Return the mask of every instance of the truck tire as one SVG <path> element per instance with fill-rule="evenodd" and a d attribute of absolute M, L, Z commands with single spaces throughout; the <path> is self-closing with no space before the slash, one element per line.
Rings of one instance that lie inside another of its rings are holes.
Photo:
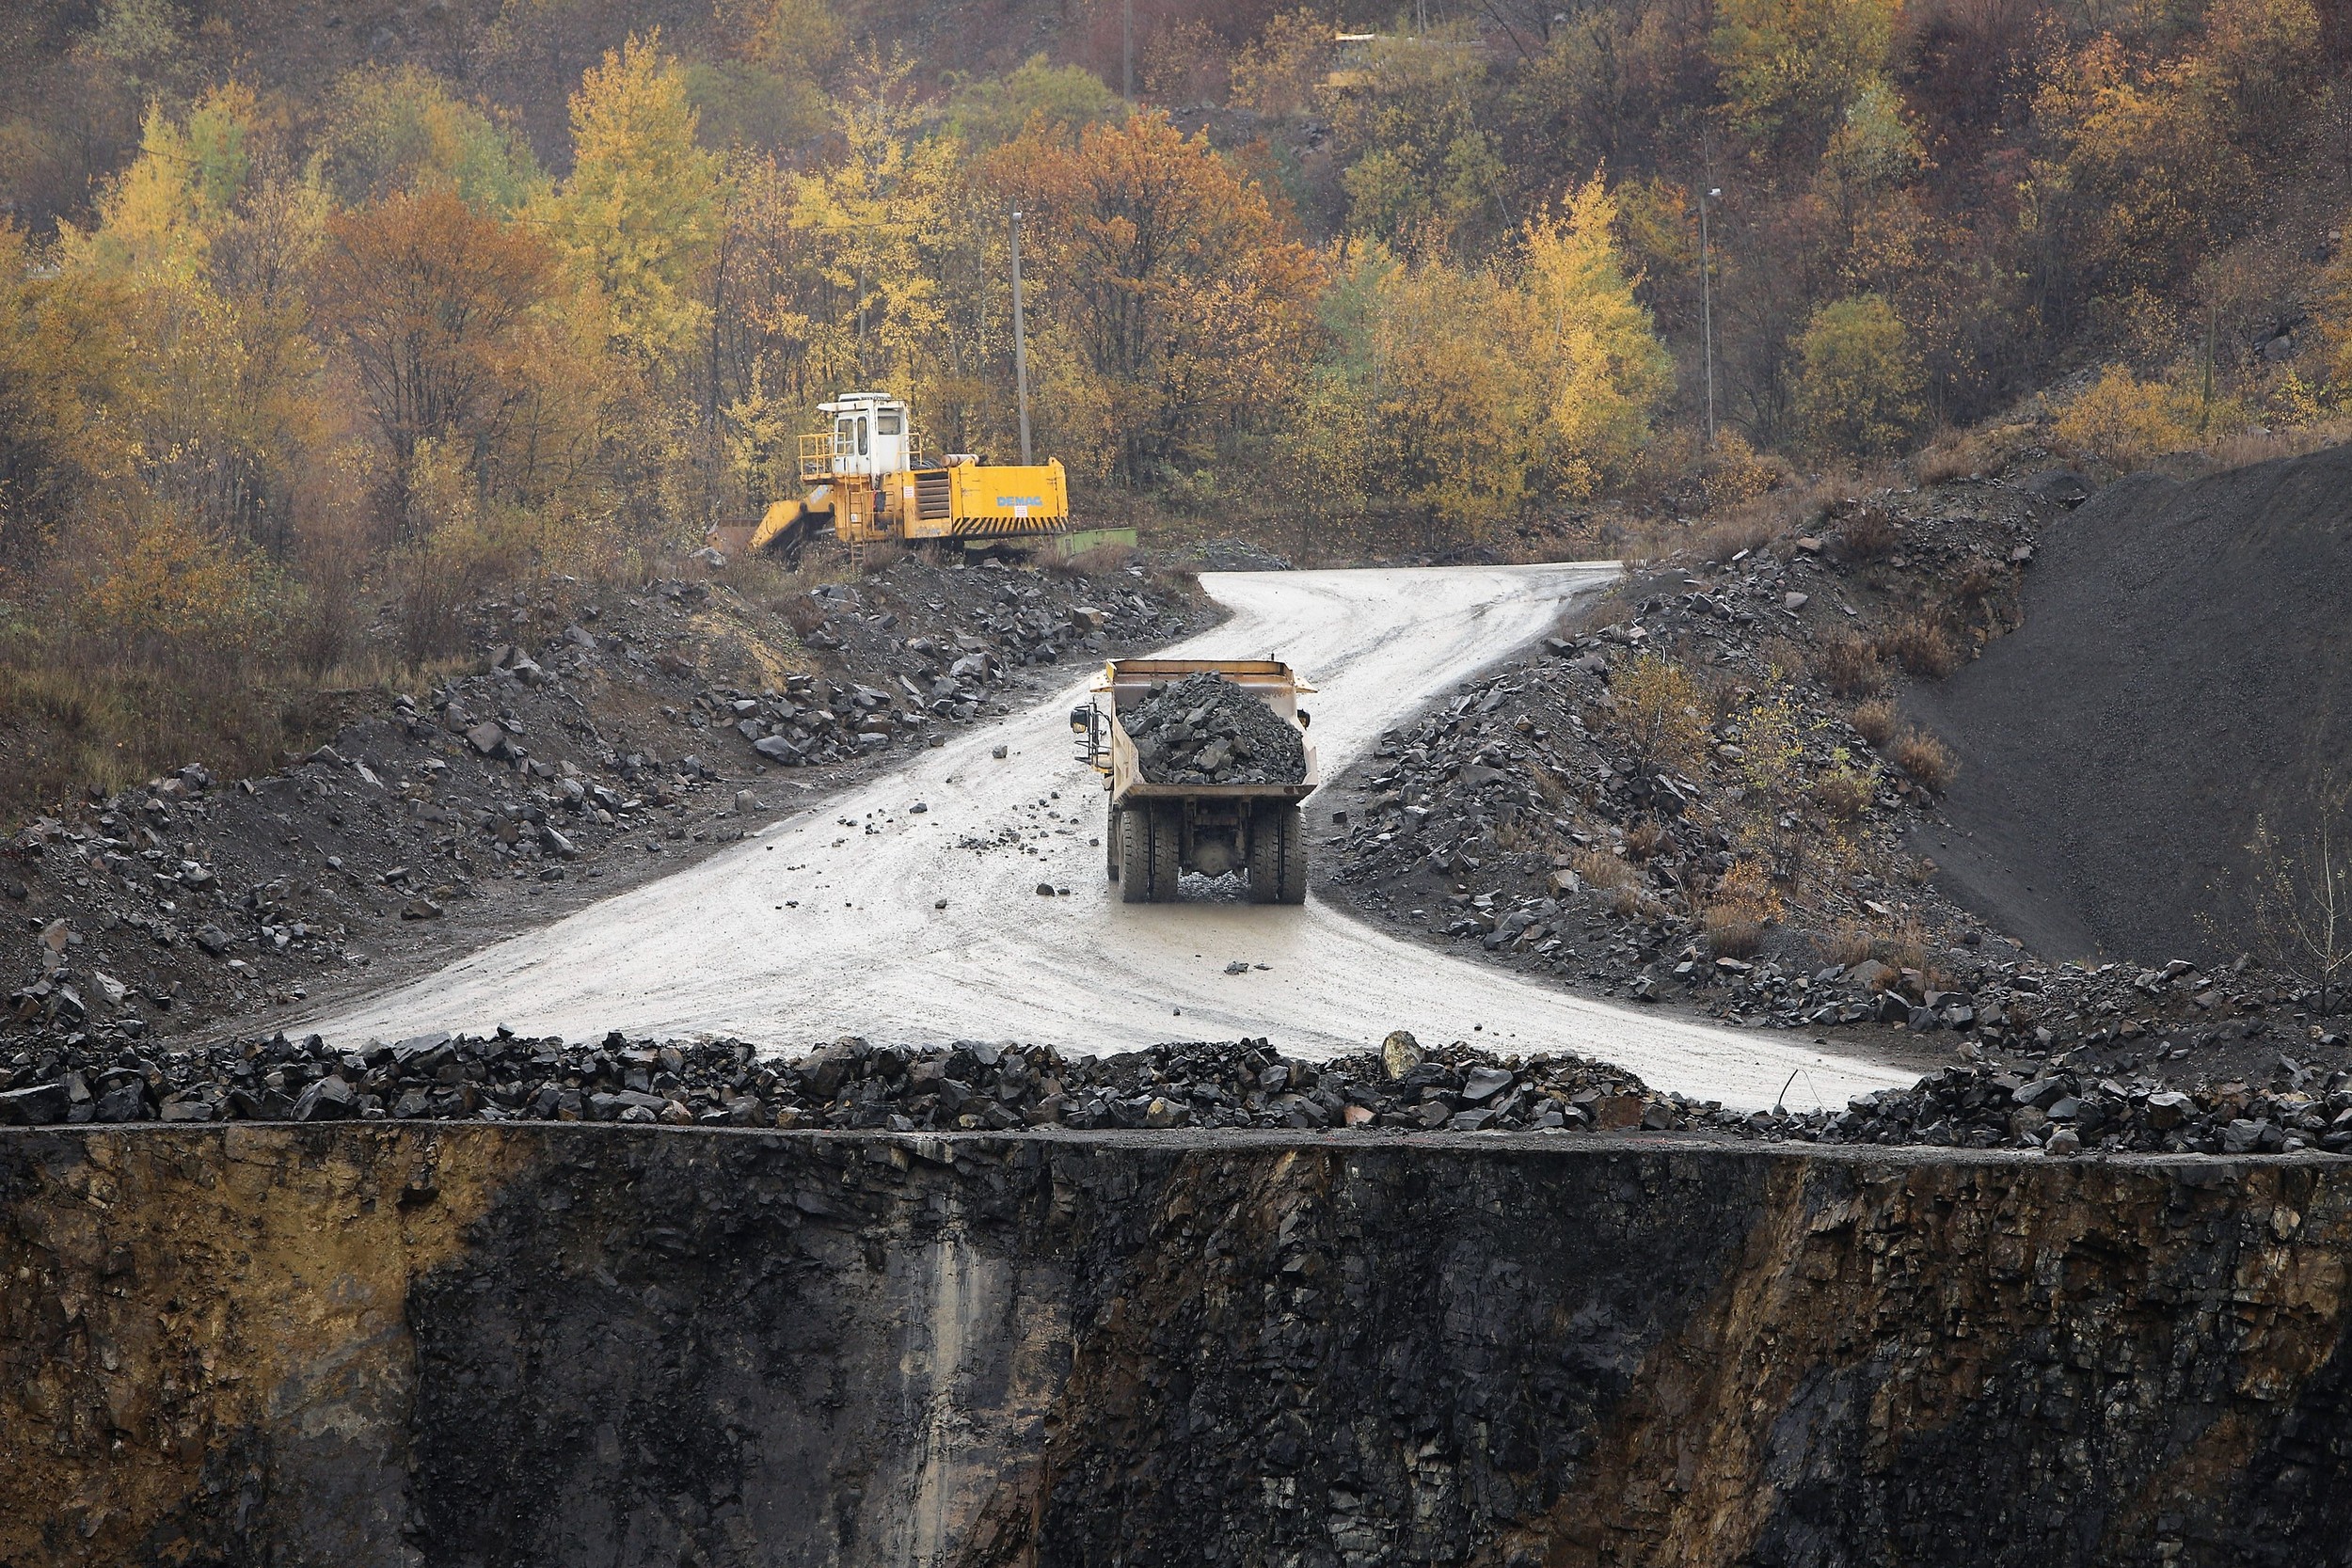
<path fill-rule="evenodd" d="M 1176 807 L 1148 804 L 1126 808 L 1118 815 L 1120 825 L 1119 883 L 1123 903 L 1167 902 L 1177 899 L 1180 875 L 1181 820 Z"/>
<path fill-rule="evenodd" d="M 1106 863 L 1106 879 L 1116 884 L 1120 877 L 1121 841 L 1121 815 L 1115 802 L 1108 800 L 1106 791 L 1106 815 L 1104 839 Z"/>
<path fill-rule="evenodd" d="M 1145 807 L 1117 811 L 1114 817 L 1118 828 L 1119 882 L 1122 903 L 1152 902 L 1151 809 Z"/>
<path fill-rule="evenodd" d="M 1248 895 L 1252 903 L 1303 905 L 1306 892 L 1307 837 L 1302 809 L 1294 803 L 1261 808 L 1253 820 L 1250 845 Z"/>
<path fill-rule="evenodd" d="M 1183 806 L 1168 802 L 1151 809 L 1152 833 L 1152 901 L 1172 902 L 1180 898 Z"/>

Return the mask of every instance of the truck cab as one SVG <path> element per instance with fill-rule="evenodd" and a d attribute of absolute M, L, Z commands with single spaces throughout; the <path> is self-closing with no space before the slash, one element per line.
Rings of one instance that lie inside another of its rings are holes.
<path fill-rule="evenodd" d="M 920 466 L 917 447 L 904 402 L 882 393 L 849 392 L 818 406 L 830 419 L 832 427 L 826 476 L 835 478 L 853 476 L 870 479 L 898 474 Z"/>

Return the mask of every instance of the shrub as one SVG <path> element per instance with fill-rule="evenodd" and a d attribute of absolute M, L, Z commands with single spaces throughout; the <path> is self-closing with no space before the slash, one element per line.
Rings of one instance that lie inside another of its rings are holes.
<path fill-rule="evenodd" d="M 1899 714 L 1893 703 L 1883 698 L 1874 698 L 1859 705 L 1851 716 L 1852 727 L 1875 749 L 1883 752 L 1899 731 Z"/>
<path fill-rule="evenodd" d="M 1944 793 L 1958 770 L 1957 759 L 1942 742 L 1922 731 L 1913 729 L 1905 732 L 1894 742 L 1891 759 L 1923 787 L 1936 793 Z"/>
<path fill-rule="evenodd" d="M 2058 416 L 2053 432 L 2057 444 L 2121 469 L 2135 468 L 2159 453 L 2185 449 L 2194 443 L 2194 426 L 2179 394 L 2161 384 L 2138 381 L 2125 367 L 2109 367 L 2093 385 L 2075 396 Z"/>
<path fill-rule="evenodd" d="M 1798 417 L 1815 449 L 1840 455 L 1867 455 L 1895 451 L 1919 421 L 1923 374 L 1920 360 L 1899 316 L 1883 296 L 1866 294 L 1822 306 L 1798 339 L 1794 399 Z"/>
<path fill-rule="evenodd" d="M 1754 954 L 1760 948 L 1765 927 L 1780 912 L 1780 901 L 1772 889 L 1769 876 L 1765 868 L 1750 861 L 1736 863 L 1724 876 L 1701 913 L 1701 929 L 1711 952 L 1718 957 L 1740 958 Z"/>
<path fill-rule="evenodd" d="M 1654 818 L 1645 817 L 1628 830 L 1625 840 L 1628 855 L 1633 859 L 1646 861 L 1656 854 L 1668 839 L 1664 826 Z"/>
<path fill-rule="evenodd" d="M 1571 867 L 1584 883 L 1601 891 L 1614 891 L 1633 888 L 1638 879 L 1637 873 L 1628 862 L 1599 847 L 1589 847 L 1578 852 L 1573 858 Z"/>
<path fill-rule="evenodd" d="M 1891 554 L 1901 542 L 1902 532 L 1900 525 L 1891 513 L 1882 508 L 1863 507 L 1845 517 L 1839 525 L 1837 536 L 1841 555 L 1851 561 L 1872 561 Z"/>
<path fill-rule="evenodd" d="M 1849 697 L 1878 692 L 1886 685 L 1886 673 L 1870 642 L 1854 633 L 1843 633 L 1825 641 L 1811 661 L 1815 673 L 1837 694 Z"/>
<path fill-rule="evenodd" d="M 1650 766 L 1690 767 L 1703 754 L 1708 736 L 1697 689 L 1683 667 L 1658 654 L 1642 654 L 1613 673 L 1610 688 L 1615 703 L 1615 721 L 1638 757 Z"/>
<path fill-rule="evenodd" d="M 1874 797 L 1872 782 L 1867 773 L 1848 764 L 1840 764 L 1826 770 L 1814 781 L 1812 791 L 1814 801 L 1834 820 L 1849 821 L 1860 816 Z"/>
<path fill-rule="evenodd" d="M 1893 660 L 1914 675 L 1936 679 L 1947 678 L 1963 661 L 1961 647 L 1942 617 L 1923 610 L 1906 614 L 1880 630 L 1872 641 L 1878 657 Z"/>

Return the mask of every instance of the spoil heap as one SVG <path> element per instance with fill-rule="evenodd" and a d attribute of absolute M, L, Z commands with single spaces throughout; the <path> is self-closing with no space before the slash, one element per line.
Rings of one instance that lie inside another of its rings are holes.
<path fill-rule="evenodd" d="M 377 1119 L 573 1120 L 928 1132 L 1005 1132 L 1028 1127 L 1107 1129 L 1382 1127 L 1402 1131 L 1676 1128 L 1719 1114 L 1718 1108 L 1656 1093 L 1618 1069 L 1571 1056 L 1501 1059 L 1460 1044 L 1423 1053 L 1405 1033 L 1391 1036 L 1382 1053 L 1317 1064 L 1285 1058 L 1263 1039 L 1165 1045 L 1105 1056 L 1066 1055 L 1049 1047 L 967 1041 L 945 1048 L 904 1048 L 847 1037 L 795 1060 L 759 1057 L 751 1046 L 731 1040 L 665 1044 L 613 1033 L 598 1042 L 432 1035 L 343 1051 L 312 1037 L 242 1040 L 197 1050 L 114 1050 L 79 1044 L 0 1059 L 0 1126 L 92 1122 Z"/>
<path fill-rule="evenodd" d="M 2352 743 L 2352 653 L 2342 635 L 2344 583 L 2352 556 L 2344 497 L 2352 492 L 2352 448 L 2337 448 L 2185 482 L 2142 473 L 2117 483 L 2042 533 L 2023 625 L 1944 685 L 1907 692 L 1904 704 L 1954 746 L 1964 761 L 1947 800 L 1952 827 L 1923 844 L 1940 866 L 1939 882 L 1972 909 L 2050 957 L 2102 955 L 2147 962 L 2261 948 L 2248 896 L 2266 870 L 2247 849 L 2261 824 L 2292 856 L 2315 848 L 2333 814 L 2320 805 Z"/>
<path fill-rule="evenodd" d="M 1213 672 L 1203 672 L 1174 684 L 1153 682 L 1145 701 L 1123 716 L 1124 727 L 1136 745 L 1138 764 L 1147 781 L 1159 784 L 1291 784 L 1305 778 L 1305 758 L 1301 733 L 1250 692 Z"/>

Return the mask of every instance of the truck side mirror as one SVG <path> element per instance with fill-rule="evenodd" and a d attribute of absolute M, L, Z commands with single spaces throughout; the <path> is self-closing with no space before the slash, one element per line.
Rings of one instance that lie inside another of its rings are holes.
<path fill-rule="evenodd" d="M 1297 721 L 1302 730 L 1311 726 L 1312 717 L 1309 711 L 1301 709 L 1296 712 Z"/>

